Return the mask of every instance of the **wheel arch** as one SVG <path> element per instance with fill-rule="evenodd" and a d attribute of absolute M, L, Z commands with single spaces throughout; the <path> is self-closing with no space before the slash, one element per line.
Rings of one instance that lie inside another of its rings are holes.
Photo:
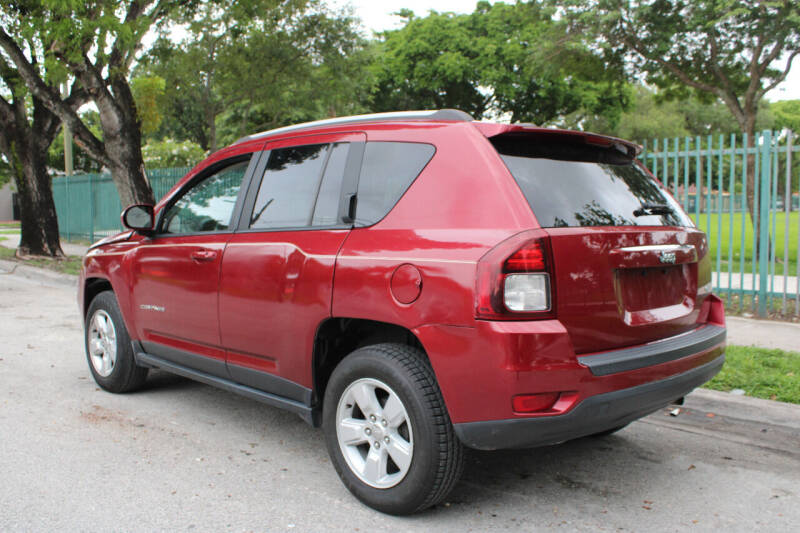
<path fill-rule="evenodd" d="M 115 285 L 125 287 L 123 280 L 117 278 L 113 283 L 111 279 L 104 276 L 96 275 L 88 275 L 83 283 L 83 294 L 81 299 L 82 309 L 82 318 L 85 323 L 90 305 L 97 295 L 105 291 L 111 291 L 117 300 L 121 315 L 128 332 L 132 339 L 137 339 L 130 307 L 131 295 L 124 290 L 119 291 L 115 289 Z"/>
<path fill-rule="evenodd" d="M 418 337 L 408 328 L 395 324 L 373 320 L 344 317 L 331 317 L 322 322 L 317 329 L 313 345 L 312 366 L 313 402 L 317 407 L 321 408 L 327 383 L 334 369 L 348 354 L 361 347 L 388 342 L 412 346 L 419 349 L 430 364 L 427 352 Z"/>
<path fill-rule="evenodd" d="M 85 280 L 83 292 L 82 311 L 83 316 L 85 320 L 90 304 L 97 295 L 106 290 L 114 291 L 112 284 L 107 278 L 99 277 L 90 277 Z"/>

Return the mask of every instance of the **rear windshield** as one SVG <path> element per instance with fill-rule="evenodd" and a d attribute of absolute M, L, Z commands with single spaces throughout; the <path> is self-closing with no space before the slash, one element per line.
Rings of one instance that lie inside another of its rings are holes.
<path fill-rule="evenodd" d="M 670 195 L 637 164 L 614 148 L 606 148 L 574 143 L 564 136 L 556 142 L 547 139 L 548 135 L 504 135 L 490 139 L 519 186 L 542 227 L 599 226 L 693 226 L 692 222 Z"/>

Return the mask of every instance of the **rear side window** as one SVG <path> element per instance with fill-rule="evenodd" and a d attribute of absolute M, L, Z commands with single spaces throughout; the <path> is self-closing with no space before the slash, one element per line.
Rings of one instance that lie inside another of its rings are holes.
<path fill-rule="evenodd" d="M 312 215 L 323 169 L 329 148 L 329 144 L 317 144 L 271 150 L 265 172 L 261 182 L 249 226 L 252 229 L 284 228 L 310 226 L 312 219 Z"/>
<path fill-rule="evenodd" d="M 501 137 L 490 139 L 516 181 L 542 227 L 599 226 L 693 226 L 692 222 L 673 199 L 637 164 L 613 148 L 608 148 L 549 141 L 540 136 Z"/>
<path fill-rule="evenodd" d="M 378 222 L 390 211 L 434 155 L 435 149 L 432 145 L 419 143 L 393 142 L 367 142 L 358 185 L 356 219 L 356 226 L 367 226 Z"/>

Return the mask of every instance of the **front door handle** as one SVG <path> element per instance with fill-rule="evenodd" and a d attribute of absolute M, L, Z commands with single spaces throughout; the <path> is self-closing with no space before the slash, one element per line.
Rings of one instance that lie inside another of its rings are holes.
<path fill-rule="evenodd" d="M 206 262 L 214 260 L 217 256 L 217 252 L 213 250 L 196 250 L 191 252 L 191 256 L 192 260 L 199 262 Z"/>

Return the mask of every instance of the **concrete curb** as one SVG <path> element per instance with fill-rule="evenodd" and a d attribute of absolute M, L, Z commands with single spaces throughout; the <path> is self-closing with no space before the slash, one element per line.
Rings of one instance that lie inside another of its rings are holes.
<path fill-rule="evenodd" d="M 686 397 L 686 407 L 691 408 L 701 408 L 717 415 L 743 420 L 748 420 L 761 423 L 766 422 L 774 425 L 791 428 L 800 431 L 800 405 L 733 394 L 714 390 L 698 388 Z"/>
<path fill-rule="evenodd" d="M 55 272 L 42 268 L 26 265 L 21 262 L 4 260 L 0 260 L 0 275 L 7 275 L 18 276 L 33 281 L 41 282 L 47 284 L 56 284 L 71 287 L 77 287 L 78 276 Z"/>

